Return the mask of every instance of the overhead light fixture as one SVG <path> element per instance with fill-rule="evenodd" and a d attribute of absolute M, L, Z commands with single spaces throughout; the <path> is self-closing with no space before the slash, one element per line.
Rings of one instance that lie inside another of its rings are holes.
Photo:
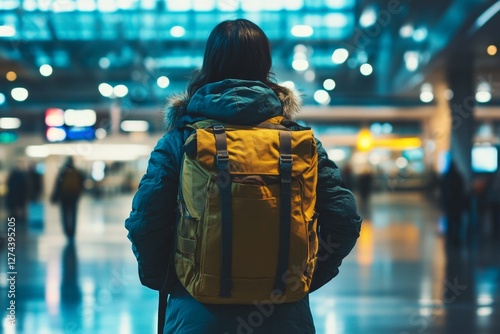
<path fill-rule="evenodd" d="M 404 24 L 400 29 L 399 33 L 402 38 L 407 38 L 412 37 L 413 33 L 414 33 L 414 29 L 412 25 L 410 24 Z"/>
<path fill-rule="evenodd" d="M 97 118 L 95 110 L 89 109 L 85 109 L 77 110 L 73 109 L 69 109 L 64 112 L 64 122 L 67 126 L 84 127 L 89 127 L 95 125 Z"/>
<path fill-rule="evenodd" d="M 170 81 L 168 77 L 164 76 L 160 76 L 157 80 L 157 84 L 160 88 L 164 89 L 168 87 L 170 85 Z"/>
<path fill-rule="evenodd" d="M 324 21 L 324 25 L 329 28 L 335 28 L 337 29 L 346 27 L 349 23 L 346 14 L 342 13 L 327 13 L 329 14 L 325 14 L 323 19 Z"/>
<path fill-rule="evenodd" d="M 6 73 L 6 79 L 11 82 L 15 81 L 17 79 L 17 75 L 16 72 L 12 71 L 10 71 Z"/>
<path fill-rule="evenodd" d="M 103 57 L 99 59 L 99 66 L 103 69 L 108 69 L 111 64 L 110 59 L 107 57 Z"/>
<path fill-rule="evenodd" d="M 91 12 L 96 10 L 97 8 L 96 2 L 95 1 L 83 0 L 77 0 L 77 2 L 76 7 L 78 11 L 83 12 Z"/>
<path fill-rule="evenodd" d="M 19 102 L 21 102 L 25 101 L 28 97 L 29 94 L 27 89 L 26 88 L 18 87 L 11 90 L 11 95 L 13 99 Z"/>
<path fill-rule="evenodd" d="M 487 51 L 488 55 L 493 56 L 497 54 L 497 47 L 494 45 L 489 45 L 487 49 Z"/>
<path fill-rule="evenodd" d="M 324 90 L 317 90 L 314 94 L 314 100 L 318 103 L 323 105 L 327 105 L 329 104 L 331 100 L 330 96 L 328 92 Z"/>
<path fill-rule="evenodd" d="M 179 38 L 184 36 L 186 32 L 185 28 L 181 26 L 177 25 L 178 26 L 175 26 L 170 29 L 170 33 L 172 37 Z"/>
<path fill-rule="evenodd" d="M 416 70 L 418 68 L 419 64 L 419 53 L 415 51 L 406 51 L 404 55 L 405 65 L 408 70 L 408 71 L 412 72 Z"/>
<path fill-rule="evenodd" d="M 425 103 L 430 103 L 434 98 L 433 89 L 432 85 L 428 83 L 424 83 L 421 87 L 420 100 Z"/>
<path fill-rule="evenodd" d="M 115 1 L 103 0 L 99 0 L 95 2 L 97 2 L 97 6 L 100 11 L 105 12 L 114 12 L 118 10 L 117 5 Z M 92 1 L 87 1 L 90 2 Z"/>
<path fill-rule="evenodd" d="M 327 79 L 323 82 L 323 86 L 325 90 L 329 91 L 333 90 L 336 86 L 336 84 L 334 80 L 332 79 Z"/>
<path fill-rule="evenodd" d="M 313 82 L 315 80 L 316 76 L 315 72 L 312 70 L 307 70 L 304 74 L 304 76 L 305 80 L 309 82 Z"/>
<path fill-rule="evenodd" d="M 21 124 L 21 120 L 19 118 L 11 117 L 4 117 L 0 118 L 0 129 L 8 130 L 12 130 L 20 128 Z"/>
<path fill-rule="evenodd" d="M 427 29 L 424 27 L 423 27 L 416 29 L 413 33 L 413 38 L 416 42 L 420 42 L 424 41 L 427 37 L 428 33 Z"/>
<path fill-rule="evenodd" d="M 450 100 L 454 97 L 454 93 L 453 90 L 449 89 L 446 89 L 444 93 L 445 99 L 449 101 Z"/>
<path fill-rule="evenodd" d="M 500 2 L 498 1 L 497 1 L 481 15 L 478 18 L 475 23 L 475 30 L 479 29 L 480 28 L 496 15 L 500 10 Z"/>
<path fill-rule="evenodd" d="M 47 77 L 53 74 L 53 69 L 50 65 L 46 64 L 43 64 L 45 65 L 40 66 L 39 71 L 42 76 Z"/>
<path fill-rule="evenodd" d="M 293 69 L 297 71 L 304 71 L 308 69 L 309 67 L 309 62 L 305 59 L 295 59 L 294 61 L 293 59 L 292 65 Z"/>
<path fill-rule="evenodd" d="M 133 8 L 134 6 L 134 2 L 137 2 L 134 0 L 118 0 L 117 3 L 117 5 L 118 9 L 125 10 L 129 10 Z"/>
<path fill-rule="evenodd" d="M 349 56 L 349 53 L 347 49 L 343 48 L 339 48 L 334 51 L 332 55 L 332 62 L 336 64 L 341 64 L 345 62 Z"/>
<path fill-rule="evenodd" d="M 313 35 L 314 31 L 312 27 L 308 25 L 295 25 L 291 30 L 291 34 L 296 37 L 309 37 Z"/>
<path fill-rule="evenodd" d="M 284 6 L 285 4 L 285 9 L 290 11 L 294 11 L 302 9 L 304 6 L 304 0 L 286 0 Z M 221 2 L 228 2 L 226 1 L 218 1 Z"/>
<path fill-rule="evenodd" d="M 364 28 L 367 28 L 375 24 L 377 19 L 377 14 L 374 8 L 370 7 L 371 8 L 366 8 L 362 13 L 359 20 L 360 26 Z"/>
<path fill-rule="evenodd" d="M 116 97 L 120 98 L 124 97 L 128 94 L 128 90 L 127 86 L 126 86 L 122 84 L 118 85 L 113 88 L 113 92 Z"/>
<path fill-rule="evenodd" d="M 149 124 L 147 121 L 139 120 L 126 120 L 121 122 L 121 126 L 119 127 L 123 130 L 121 131 L 130 132 L 145 132 L 149 130 Z"/>
<path fill-rule="evenodd" d="M 491 85 L 486 82 L 482 82 L 478 85 L 477 90 L 475 96 L 477 102 L 482 103 L 486 103 L 490 101 L 492 97 L 491 90 Z"/>
<path fill-rule="evenodd" d="M 366 63 L 362 65 L 361 64 L 360 70 L 361 74 L 365 76 L 367 76 L 371 75 L 373 71 L 373 67 L 370 64 Z"/>
<path fill-rule="evenodd" d="M 105 97 L 112 97 L 113 93 L 113 88 L 110 84 L 106 83 L 101 83 L 98 87 L 99 92 Z"/>
<path fill-rule="evenodd" d="M 12 37 L 16 35 L 16 30 L 13 26 L 7 25 L 0 25 L 0 37 Z"/>

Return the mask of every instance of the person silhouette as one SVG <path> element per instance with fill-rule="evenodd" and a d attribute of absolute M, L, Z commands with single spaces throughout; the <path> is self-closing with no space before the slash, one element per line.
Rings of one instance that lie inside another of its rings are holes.
<path fill-rule="evenodd" d="M 65 234 L 69 239 L 73 239 L 76 231 L 77 217 L 77 210 L 78 202 L 84 186 L 84 178 L 83 173 L 76 168 L 72 157 L 68 157 L 59 172 L 54 189 L 51 199 L 52 203 L 60 203 L 61 207 L 61 214 L 63 229 Z"/>

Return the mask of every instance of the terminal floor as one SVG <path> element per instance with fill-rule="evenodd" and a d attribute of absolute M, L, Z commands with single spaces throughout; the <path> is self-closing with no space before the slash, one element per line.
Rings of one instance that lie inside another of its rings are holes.
<path fill-rule="evenodd" d="M 398 334 L 429 333 L 500 334 L 500 241 L 493 241 L 485 227 L 481 227 L 478 236 L 458 248 L 447 248 L 440 232 L 441 214 L 434 204 L 419 193 L 385 193 L 375 195 L 363 213 L 364 223 L 361 236 L 355 249 L 344 262 L 339 277 L 309 297 L 318 334 L 394 333 Z M 61 230 L 58 209 L 47 203 L 45 210 L 45 223 L 42 227 L 18 224 L 16 243 L 16 327 L 9 326 L 6 307 L 8 298 L 6 242 L 2 241 L 0 255 L 0 294 L 2 323 L 0 333 L 53 334 L 74 334 L 79 333 L 102 334 L 154 334 L 156 326 L 157 293 L 139 285 L 135 260 L 130 249 L 123 223 L 129 212 L 131 196 L 120 196 L 97 199 L 84 197 L 80 203 L 78 231 L 74 245 L 67 244 Z M 4 234 L 7 219 L 3 211 L 1 226 Z"/>

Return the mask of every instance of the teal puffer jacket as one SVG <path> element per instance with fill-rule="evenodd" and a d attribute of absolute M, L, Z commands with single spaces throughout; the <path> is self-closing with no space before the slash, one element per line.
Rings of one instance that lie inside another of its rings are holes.
<path fill-rule="evenodd" d="M 156 290 L 160 290 L 165 280 L 172 247 L 173 231 L 176 218 L 177 196 L 183 143 L 190 133 L 183 125 L 207 118 L 216 119 L 227 123 L 249 125 L 259 124 L 269 118 L 280 115 L 290 118 L 300 109 L 300 99 L 290 91 L 278 96 L 262 82 L 229 79 L 204 86 L 189 100 L 184 96 L 173 97 L 166 115 L 167 132 L 159 141 L 151 154 L 147 171 L 141 181 L 132 203 L 132 211 L 125 223 L 139 267 L 139 276 L 142 284 Z M 308 297 L 298 302 L 276 305 L 208 305 L 197 302 L 174 278 L 170 287 L 169 303 L 165 325 L 165 333 L 287 333 L 315 333 Z M 319 168 L 316 211 L 320 214 L 318 220 L 320 243 L 317 268 L 314 274 L 311 292 L 318 289 L 337 275 L 343 258 L 348 255 L 358 238 L 361 224 L 353 194 L 344 187 L 337 166 L 329 159 L 321 143 L 317 141 Z"/>

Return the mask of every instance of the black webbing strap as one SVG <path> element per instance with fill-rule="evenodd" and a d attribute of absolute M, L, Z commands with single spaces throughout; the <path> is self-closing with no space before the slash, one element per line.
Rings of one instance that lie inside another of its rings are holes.
<path fill-rule="evenodd" d="M 279 239 L 279 243 L 277 269 L 274 285 L 274 290 L 280 294 L 284 294 L 286 285 L 284 276 L 288 267 L 289 256 L 290 238 L 291 210 L 291 192 L 292 170 L 293 159 L 292 158 L 291 132 L 285 131 L 280 131 L 280 159 L 279 163 L 281 180 L 280 195 L 280 216 Z"/>
<path fill-rule="evenodd" d="M 227 140 L 225 130 L 223 125 L 215 125 L 213 126 L 216 143 L 216 160 L 218 177 L 217 178 L 220 191 L 221 223 L 221 264 L 220 273 L 221 277 L 220 284 L 220 297 L 230 297 L 232 284 L 231 278 L 232 268 L 232 212 L 231 185 L 229 156 L 227 146 Z"/>

